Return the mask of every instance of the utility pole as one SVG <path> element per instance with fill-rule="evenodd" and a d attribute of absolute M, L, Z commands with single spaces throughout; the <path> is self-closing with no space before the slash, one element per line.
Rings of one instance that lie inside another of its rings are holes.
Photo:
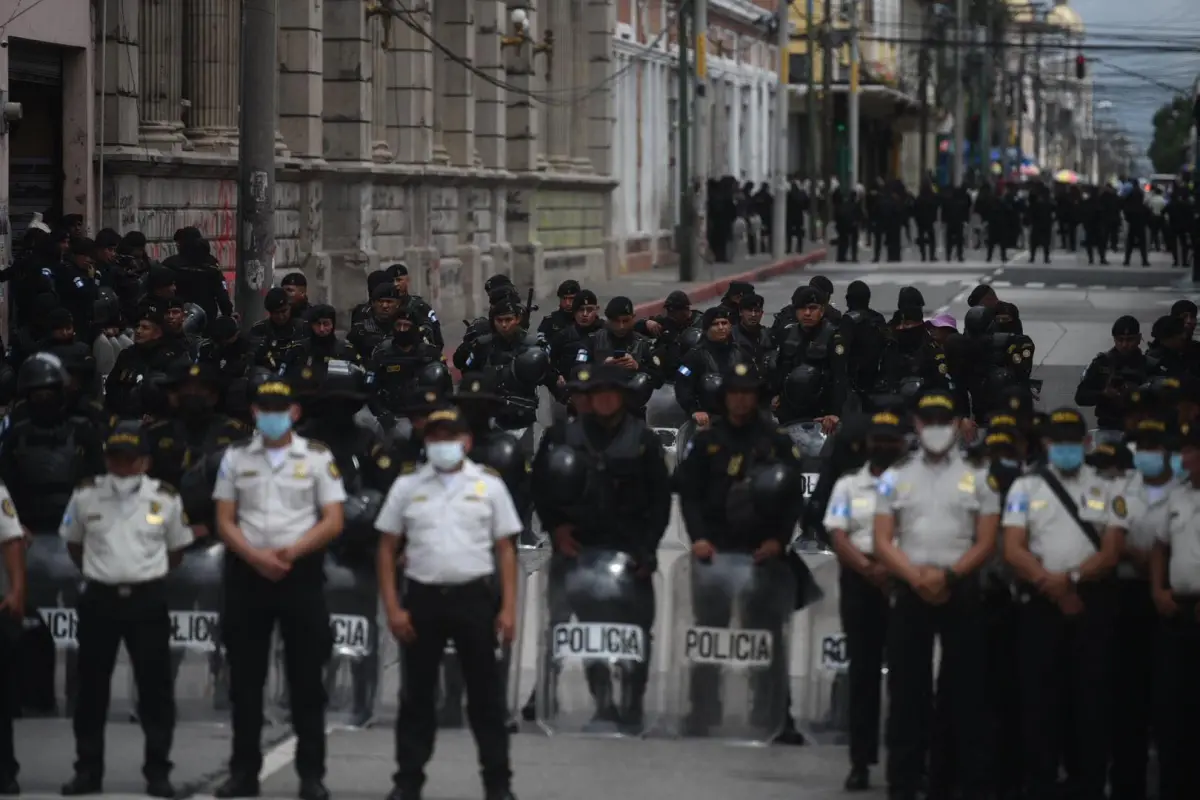
<path fill-rule="evenodd" d="M 1043 142 L 1043 128 L 1044 124 L 1042 103 L 1041 46 L 1042 42 L 1040 33 L 1035 33 L 1034 70 L 1032 85 L 1032 92 L 1034 107 L 1034 159 L 1040 166 L 1044 160 L 1042 152 Z"/>
<path fill-rule="evenodd" d="M 993 83 L 995 68 L 994 52 L 991 47 L 993 14 L 990 6 L 986 24 L 981 30 L 981 44 L 983 49 L 981 82 L 980 127 L 979 135 L 980 143 L 980 173 L 978 186 L 990 180 L 992 160 L 991 161 Z"/>
<path fill-rule="evenodd" d="M 849 147 L 849 182 L 851 192 L 859 184 L 859 146 L 860 78 L 859 5 L 858 0 L 851 0 L 849 5 L 850 17 L 850 80 L 847 106 Z"/>
<path fill-rule="evenodd" d="M 789 114 L 790 56 L 789 49 L 790 31 L 789 0 L 780 0 L 777 16 L 777 48 L 779 56 L 778 81 L 775 112 L 778 129 L 775 142 L 776 174 L 772 226 L 772 252 L 774 260 L 781 261 L 785 257 L 788 241 L 787 217 L 789 137 Z"/>
<path fill-rule="evenodd" d="M 929 28 L 928 14 L 923 16 L 922 29 L 924 43 L 918 54 L 918 91 L 920 108 L 919 115 L 919 176 L 918 185 L 923 182 L 928 174 L 928 145 L 929 110 L 928 102 L 930 63 L 929 54 L 932 44 Z"/>
<path fill-rule="evenodd" d="M 835 126 L 835 106 L 832 85 L 834 32 L 833 25 L 832 0 L 825 0 L 822 43 L 823 62 L 823 113 L 825 117 L 823 159 L 823 178 L 825 182 L 822 227 L 820 233 L 823 241 L 827 240 L 828 228 L 832 220 L 832 179 L 835 171 L 836 155 Z"/>
<path fill-rule="evenodd" d="M 1014 110 L 1017 118 L 1016 133 L 1016 170 L 1019 176 L 1023 164 L 1024 158 L 1023 144 L 1025 93 L 1024 89 L 1026 68 L 1026 56 L 1027 36 L 1025 30 L 1022 30 L 1020 39 L 1019 62 L 1015 106 Z"/>
<path fill-rule="evenodd" d="M 967 39 L 965 35 L 967 6 L 966 0 L 956 0 L 955 21 L 955 37 L 954 140 L 951 167 L 951 185 L 955 187 L 961 186 L 965 156 L 966 100 L 966 76 L 965 72 Z"/>
<path fill-rule="evenodd" d="M 694 52 L 695 70 L 694 120 L 695 128 L 694 145 L 695 161 L 694 168 L 695 196 L 694 203 L 697 221 L 695 234 L 700 246 L 694 252 L 706 253 L 707 233 L 707 194 L 710 165 L 709 144 L 711 137 L 711 126 L 709 120 L 709 98 L 707 92 L 707 22 L 708 0 L 693 0 Z"/>
<path fill-rule="evenodd" d="M 273 284 L 273 264 L 275 249 L 274 219 L 276 88 L 277 68 L 277 0 L 243 0 L 241 35 L 239 147 L 239 197 L 237 209 L 237 240 L 238 252 L 234 305 L 241 316 L 240 326 L 246 331 L 262 314 L 262 293 Z"/>
<path fill-rule="evenodd" d="M 677 5 L 677 69 L 678 89 L 677 108 L 679 184 L 679 231 L 677 243 L 679 250 L 679 281 L 688 282 L 695 280 L 694 258 L 695 254 L 695 201 L 691 171 L 690 117 L 692 108 L 690 103 L 692 76 L 688 54 L 689 33 L 687 21 L 688 3 L 682 0 Z"/>
<path fill-rule="evenodd" d="M 806 0 L 806 17 L 807 59 L 808 65 L 806 95 L 806 118 L 809 144 L 806 154 L 806 170 L 810 185 L 810 193 L 815 191 L 820 153 L 820 139 L 817 120 L 815 71 L 817 52 L 817 29 L 815 21 L 815 0 Z M 813 243 L 816 239 L 816 221 L 815 197 L 810 197 L 810 206 L 808 214 L 808 240 Z"/>

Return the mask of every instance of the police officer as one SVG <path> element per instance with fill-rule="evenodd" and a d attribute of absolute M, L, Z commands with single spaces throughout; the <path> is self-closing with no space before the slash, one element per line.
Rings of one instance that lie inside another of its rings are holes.
<path fill-rule="evenodd" d="M 220 266 L 211 254 L 209 243 L 197 235 L 180 243 L 179 257 L 171 265 L 177 295 L 185 302 L 194 303 L 201 307 L 210 321 L 216 319 L 218 315 L 232 315 L 233 308 L 227 284 Z"/>
<path fill-rule="evenodd" d="M 1140 348 L 1142 340 L 1139 321 L 1131 315 L 1123 315 L 1114 322 L 1112 329 L 1113 347 L 1095 357 L 1082 375 L 1075 394 L 1075 403 L 1082 407 L 1095 407 L 1097 426 L 1105 430 L 1122 430 L 1125 411 L 1123 401 L 1130 388 L 1142 384 L 1147 372 L 1146 359 Z"/>
<path fill-rule="evenodd" d="M 1100 476 L 1084 462 L 1085 421 L 1077 409 L 1065 408 L 1053 412 L 1041 433 L 1046 442 L 1048 464 L 1017 480 L 1008 492 L 1003 519 L 1005 557 L 1021 583 L 1018 633 L 1023 721 L 1025 788 L 1030 800 L 1058 797 L 1059 753 L 1066 754 L 1070 787 L 1081 797 L 1104 797 L 1111 725 L 1111 655 L 1114 589 L 1109 579 L 1120 558 L 1129 515 L 1122 487 Z M 1060 693 L 1063 686 L 1071 688 L 1065 705 Z"/>
<path fill-rule="evenodd" d="M 123 418 L 140 418 L 143 414 L 139 399 L 141 384 L 151 373 L 167 373 L 172 364 L 187 357 L 178 347 L 165 337 L 166 324 L 163 306 L 143 301 L 138 311 L 138 318 L 134 331 L 134 345 L 121 351 L 105 383 L 105 394 L 104 403 L 106 410 Z"/>
<path fill-rule="evenodd" d="M 21 520 L 6 487 L 0 485 L 0 556 L 3 560 L 3 570 L 0 574 L 0 591 L 0 687 L 5 688 L 0 693 L 0 795 L 9 796 L 22 794 L 17 780 L 19 766 L 15 758 L 13 724 L 14 711 L 19 710 L 18 693 L 11 690 L 18 674 L 13 668 L 19 663 L 17 647 L 21 637 L 23 621 L 25 617 L 26 589 L 25 545 Z"/>
<path fill-rule="evenodd" d="M 768 354 L 774 349 L 769 329 L 762 326 L 765 300 L 761 295 L 751 294 L 741 299 L 738 310 L 738 318 L 733 327 L 732 334 L 734 346 L 741 350 L 747 361 L 761 370 L 765 368 Z"/>
<path fill-rule="evenodd" d="M 339 339 L 336 335 L 336 310 L 329 304 L 318 304 L 307 307 L 304 318 L 308 326 L 308 337 L 302 340 L 293 348 L 283 369 L 283 374 L 289 376 L 297 375 L 306 365 L 310 370 L 320 362 L 327 362 L 333 360 L 361 363 L 362 357 L 350 342 Z"/>
<path fill-rule="evenodd" d="M 720 413 L 719 396 L 714 390 L 719 384 L 721 377 L 733 364 L 745 362 L 745 356 L 733 345 L 732 334 L 733 311 L 723 306 L 705 310 L 699 327 L 704 331 L 704 339 L 684 355 L 675 377 L 675 396 L 678 404 L 701 428 L 710 424 L 712 414 Z"/>
<path fill-rule="evenodd" d="M 723 414 L 691 438 L 677 473 L 681 510 L 696 559 L 707 562 L 718 552 L 751 553 L 757 561 L 781 557 L 803 509 L 802 492 L 798 484 L 801 474 L 795 447 L 789 436 L 760 411 L 763 382 L 753 364 L 738 362 L 727 369 L 722 380 Z M 710 668 L 697 668 L 691 683 L 692 711 L 687 723 L 692 735 L 703 735 L 709 725 L 720 723 L 720 714 L 704 715 L 720 707 L 712 698 L 718 694 L 718 673 Z M 787 467 L 781 508 L 765 509 L 755 502 L 754 487 L 764 471 L 775 464 Z M 720 628 L 729 625 L 730 597 L 694 594 L 696 624 Z M 785 674 L 775 674 L 778 663 L 770 674 L 756 676 L 753 682 L 752 716 L 771 719 L 772 689 L 786 682 Z M 748 604 L 746 625 L 781 632 L 785 621 L 766 597 L 752 597 Z"/>
<path fill-rule="evenodd" d="M 1200 693 L 1195 678 L 1200 665 L 1196 643 L 1200 636 L 1200 564 L 1195 543 L 1200 536 L 1200 427 L 1188 426 L 1182 436 L 1182 465 L 1187 477 L 1171 489 L 1167 503 L 1167 525 L 1160 531 L 1151 556 L 1150 575 L 1154 601 L 1162 620 L 1160 632 L 1158 662 L 1155 677 L 1155 737 L 1160 765 L 1159 797 L 1163 800 L 1183 800 L 1200 794 L 1200 765 L 1195 748 L 1196 724 L 1195 711 Z"/>
<path fill-rule="evenodd" d="M 440 322 L 432 306 L 420 296 L 409 294 L 410 278 L 407 266 L 402 263 L 396 263 L 387 268 L 387 272 L 392 278 L 397 297 L 397 310 L 407 310 L 420 331 L 423 338 L 440 350 L 444 345 Z"/>
<path fill-rule="evenodd" d="M 301 413 L 290 385 L 274 379 L 258 385 L 253 408 L 257 432 L 249 443 L 228 448 L 221 465 L 213 495 L 219 534 L 226 547 L 225 606 L 220 625 L 229 663 L 233 712 L 233 747 L 229 778 L 215 793 L 224 798 L 257 796 L 262 757 L 263 692 L 268 668 L 272 631 L 278 621 L 284 644 L 293 727 L 297 738 L 296 764 L 302 800 L 329 800 L 323 781 L 325 769 L 325 695 L 323 668 L 331 653 L 330 619 L 322 589 L 324 549 L 342 532 L 345 492 L 339 470 L 328 447 L 294 434 L 291 428 Z"/>
<path fill-rule="evenodd" d="M 572 280 L 566 280 L 561 283 L 557 289 L 558 307 L 543 318 L 536 331 L 536 336 L 538 343 L 548 347 L 558 333 L 574 324 L 574 316 L 573 309 L 575 296 L 582 290 L 578 281 Z"/>
<path fill-rule="evenodd" d="M 687 294 L 680 290 L 673 290 L 663 302 L 663 313 L 639 320 L 635 326 L 635 330 L 648 336 L 655 340 L 655 355 L 659 356 L 665 381 L 673 382 L 683 355 L 688 348 L 682 344 L 682 335 L 686 330 L 698 328 L 703 315 L 701 311 L 692 309 L 690 300 Z"/>
<path fill-rule="evenodd" d="M 787 326 L 781 339 L 774 373 L 769 380 L 776 399 L 772 402 L 782 423 L 802 417 L 810 417 L 820 422 L 826 433 L 832 432 L 844 412 L 849 388 L 845 347 L 836 325 L 825 318 L 825 299 L 818 289 L 809 286 L 797 289 L 792 298 L 795 323 Z M 821 379 L 817 397 L 811 399 L 811 407 L 800 397 L 810 395 L 811 389 L 806 386 L 803 392 L 789 391 L 789 384 L 795 373 L 807 372 L 804 367 L 810 367 Z"/>
<path fill-rule="evenodd" d="M 528 427 L 535 421 L 538 402 L 536 388 L 550 379 L 549 356 L 536 344 L 535 336 L 522 327 L 521 308 L 509 299 L 491 307 L 489 312 L 492 332 L 460 346 L 453 356 L 455 366 L 464 371 L 470 370 L 490 372 L 495 375 L 499 392 L 505 399 L 505 410 L 496 415 L 497 426 L 507 430 Z"/>
<path fill-rule="evenodd" d="M 365 360 L 393 332 L 392 317 L 396 312 L 397 296 L 395 288 L 390 282 L 379 282 L 371 291 L 367 312 L 354 322 L 346 339 Z"/>
<path fill-rule="evenodd" d="M 435 706 L 440 665 L 447 642 L 452 641 L 460 658 L 470 706 L 469 718 L 478 749 L 486 800 L 513 800 L 505 705 L 495 653 L 497 636 L 511 643 L 516 625 L 517 558 L 513 539 L 524 527 L 498 474 L 466 458 L 472 442 L 465 422 L 457 410 L 445 407 L 428 415 L 424 433 L 429 463 L 394 483 L 375 524 L 382 535 L 377 560 L 381 596 L 391 631 L 403 645 L 404 681 L 396 727 L 397 774 L 389 800 L 414 800 L 420 797 L 436 731 Z M 398 591 L 396 564 L 403 547 L 405 590 Z"/>
<path fill-rule="evenodd" d="M 875 388 L 878 377 L 880 364 L 889 336 L 887 321 L 882 314 L 870 307 L 871 293 L 869 286 L 860 279 L 850 282 L 846 292 L 847 311 L 843 315 L 838 327 L 847 353 L 847 372 L 850 385 L 865 400 Z"/>
<path fill-rule="evenodd" d="M 823 522 L 840 565 L 839 580 L 840 613 L 849 657 L 850 772 L 845 781 L 846 791 L 865 791 L 869 786 L 869 767 L 878 762 L 882 692 L 881 679 L 889 616 L 888 571 L 874 556 L 874 520 L 878 478 L 905 453 L 905 427 L 900 415 L 893 411 L 880 411 L 871 417 L 866 440 L 867 465 L 839 478 L 833 488 Z"/>
<path fill-rule="evenodd" d="M 221 316 L 212 322 L 209 329 L 209 338 L 200 343 L 196 359 L 197 363 L 210 363 L 216 366 L 223 380 L 228 384 L 235 380 L 245 378 L 253 365 L 254 355 L 254 344 L 241 334 L 237 321 L 231 317 Z"/>
<path fill-rule="evenodd" d="M 424 341 L 416 320 L 409 308 L 395 310 L 391 319 L 391 336 L 380 343 L 367 358 L 368 386 L 377 394 L 374 406 L 378 413 L 389 411 L 395 413 L 408 388 L 416 384 L 424 369 L 430 365 L 444 363 L 441 348 Z"/>
<path fill-rule="evenodd" d="M 577 359 L 580 348 L 590 335 L 600 330 L 603 324 L 599 317 L 598 299 L 593 291 L 582 290 L 574 296 L 572 307 L 573 324 L 561 330 L 550 339 L 548 351 L 556 378 L 556 391 L 561 395 L 565 383 L 578 363 Z"/>
<path fill-rule="evenodd" d="M 177 490 L 145 474 L 149 463 L 147 439 L 137 422 L 121 422 L 105 442 L 106 475 L 85 479 L 72 494 L 59 531 L 86 583 L 77 603 L 79 685 L 74 717 L 77 756 L 73 778 L 61 787 L 64 795 L 100 794 L 104 771 L 104 734 L 115 658 L 122 643 L 128 651 L 136 684 L 138 716 L 146 739 L 143 769 L 148 796 L 173 798 L 170 755 L 175 724 L 175 706 L 170 652 L 171 622 L 168 610 L 166 579 L 168 571 L 180 562 L 183 550 L 192 540 Z"/>
<path fill-rule="evenodd" d="M 663 384 L 659 368 L 660 359 L 652 353 L 652 341 L 634 330 L 635 320 L 633 303 L 628 297 L 613 297 L 606 306 L 605 313 L 607 324 L 599 330 L 590 334 L 584 341 L 576 357 L 576 363 L 602 363 L 613 364 L 632 373 L 645 373 L 656 389 Z"/>
<path fill-rule="evenodd" d="M 988 726 L 983 724 L 985 705 L 978 678 L 987 663 L 985 630 L 979 625 L 980 593 L 977 573 L 994 549 L 998 517 L 998 500 L 955 448 L 958 424 L 952 395 L 937 389 L 920 397 L 914 415 L 920 450 L 881 475 L 878 482 L 874 525 L 875 555 L 899 581 L 892 604 L 888 644 L 890 715 L 888 722 L 888 778 L 892 797 L 911 800 L 917 791 L 927 747 L 930 753 L 930 790 L 945 793 L 959 787 L 967 798 L 982 798 L 990 780 Z M 935 697 L 932 670 L 934 636 L 940 639 L 943 656 Z"/>
<path fill-rule="evenodd" d="M 262 302 L 268 317 L 255 323 L 250 330 L 250 336 L 256 341 L 255 364 L 276 371 L 282 368 L 291 356 L 291 350 L 301 344 L 307 338 L 304 322 L 292 316 L 292 308 L 285 290 L 281 287 L 274 287 L 267 292 Z"/>
<path fill-rule="evenodd" d="M 1159 626 L 1149 576 L 1151 554 L 1158 539 L 1168 528 L 1169 494 L 1178 481 L 1170 466 L 1170 449 L 1179 435 L 1171 418 L 1161 416 L 1142 419 L 1133 434 L 1135 471 L 1128 478 L 1124 490 L 1128 511 L 1128 524 L 1123 556 L 1117 567 L 1113 660 L 1113 686 L 1120 688 L 1112 694 L 1113 708 L 1110 785 L 1112 800 L 1144 800 L 1147 796 L 1147 768 L 1153 705 L 1154 661 Z"/>
<path fill-rule="evenodd" d="M 294 271 L 284 276 L 280 284 L 287 294 L 292 308 L 292 314 L 294 318 L 308 320 L 308 313 L 312 307 L 307 294 L 307 278 L 302 272 Z"/>
<path fill-rule="evenodd" d="M 552 533 L 553 558 L 548 579 L 554 584 L 584 547 L 608 548 L 630 555 L 639 589 L 629 622 L 641 626 L 647 647 L 643 660 L 631 667 L 628 684 L 623 682 L 620 708 L 613 703 L 611 677 L 603 664 L 589 668 L 588 683 L 597 707 L 597 719 L 616 722 L 629 732 L 640 732 L 643 724 L 643 699 L 648 677 L 650 631 L 654 616 L 654 590 L 651 579 L 657 565 L 655 553 L 670 520 L 672 492 L 661 444 L 656 434 L 644 422 L 626 412 L 624 391 L 628 381 L 627 371 L 613 365 L 599 364 L 576 373 L 589 397 L 589 413 L 546 430 L 534 460 L 531 475 L 535 508 L 544 527 Z M 582 498 L 557 497 L 547 489 L 553 485 L 551 452 L 560 447 L 570 448 L 586 468 L 586 491 Z"/>

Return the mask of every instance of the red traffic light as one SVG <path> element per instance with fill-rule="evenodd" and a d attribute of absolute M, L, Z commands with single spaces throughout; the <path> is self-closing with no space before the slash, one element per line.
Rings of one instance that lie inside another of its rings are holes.
<path fill-rule="evenodd" d="M 1086 77 L 1086 72 L 1087 58 L 1081 54 L 1076 57 L 1076 75 L 1077 79 L 1082 80 Z"/>

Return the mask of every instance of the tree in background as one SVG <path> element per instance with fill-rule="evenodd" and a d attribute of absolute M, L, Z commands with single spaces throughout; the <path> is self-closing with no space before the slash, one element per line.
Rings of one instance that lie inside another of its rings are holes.
<path fill-rule="evenodd" d="M 1193 120 L 1193 105 L 1190 99 L 1181 95 L 1161 106 L 1152 119 L 1154 131 L 1153 138 L 1147 152 L 1156 173 L 1169 174 L 1178 174 L 1185 164 Z"/>

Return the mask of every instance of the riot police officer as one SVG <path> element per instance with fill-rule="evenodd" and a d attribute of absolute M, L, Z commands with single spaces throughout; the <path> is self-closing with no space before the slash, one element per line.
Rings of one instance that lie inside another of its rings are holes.
<path fill-rule="evenodd" d="M 870 307 L 871 293 L 869 286 L 860 279 L 849 283 L 846 293 L 847 310 L 843 315 L 838 327 L 847 354 L 847 373 L 850 386 L 865 402 L 874 390 L 879 377 L 880 365 L 889 336 L 887 321 L 882 314 Z"/>
<path fill-rule="evenodd" d="M 848 378 L 845 346 L 836 326 L 825 318 L 825 302 L 818 290 L 810 286 L 798 289 L 793 295 L 792 304 L 795 309 L 795 323 L 787 326 L 781 340 L 774 374 L 769 379 L 775 398 L 774 404 L 781 423 L 804 417 L 818 419 L 827 433 L 832 431 L 843 414 L 848 396 Z M 816 398 L 811 397 L 813 388 L 817 389 Z"/>
<path fill-rule="evenodd" d="M 353 324 L 346 339 L 364 359 L 368 359 L 378 346 L 391 335 L 393 328 L 391 320 L 396 311 L 397 295 L 395 288 L 390 282 L 380 282 L 372 289 L 367 313 L 362 314 Z"/>
<path fill-rule="evenodd" d="M 1146 359 L 1140 348 L 1142 339 L 1138 319 L 1129 315 L 1123 315 L 1115 321 L 1112 328 L 1113 348 L 1097 355 L 1085 370 L 1075 393 L 1075 403 L 1082 407 L 1095 406 L 1097 427 L 1106 430 L 1122 430 L 1125 411 L 1122 402 L 1129 389 L 1142 383 L 1147 373 Z"/>
<path fill-rule="evenodd" d="M 871 418 L 865 443 L 867 462 L 862 468 L 838 479 L 832 490 L 823 522 L 840 565 L 839 578 L 840 611 L 849 657 L 850 773 L 845 782 L 846 791 L 863 791 L 869 787 L 869 768 L 878 761 L 881 706 L 881 674 L 887 634 L 889 589 L 887 569 L 874 557 L 874 517 L 877 480 L 905 453 L 905 427 L 900 415 L 890 410 L 877 412 Z"/>
<path fill-rule="evenodd" d="M 226 384 L 230 384 L 234 380 L 246 378 L 253 365 L 254 355 L 254 344 L 241 334 L 237 321 L 231 317 L 223 316 L 213 321 L 209 329 L 209 338 L 201 343 L 196 358 L 197 363 L 210 363 L 215 365 Z"/>
<path fill-rule="evenodd" d="M 606 306 L 605 313 L 607 324 L 601 329 L 590 334 L 583 342 L 575 358 L 577 364 L 592 363 L 605 363 L 615 365 L 632 373 L 641 373 L 648 376 L 653 387 L 658 388 L 663 384 L 659 369 L 660 359 L 652 353 L 651 340 L 634 330 L 635 321 L 633 303 L 627 297 L 613 297 Z"/>
<path fill-rule="evenodd" d="M 185 471 L 204 456 L 250 436 L 251 432 L 246 424 L 217 412 L 217 408 L 222 396 L 222 381 L 216 365 L 179 363 L 160 383 L 167 392 L 171 413 L 169 417 L 152 423 L 144 432 L 150 463 L 147 474 L 178 490 Z"/>
<path fill-rule="evenodd" d="M 454 354 L 454 364 L 461 370 L 487 371 L 496 375 L 499 393 L 505 398 L 505 409 L 496 415 L 497 426 L 507 430 L 529 427 L 536 419 L 537 401 L 536 388 L 549 380 L 549 358 L 543 349 L 537 346 L 534 335 L 521 327 L 521 309 L 510 300 L 490 307 L 491 332 L 469 343 L 464 342 Z"/>
<path fill-rule="evenodd" d="M 139 395 L 141 382 L 152 373 L 166 373 L 174 363 L 187 357 L 164 338 L 165 320 L 162 310 L 153 304 L 143 303 L 139 310 L 139 316 L 134 333 L 134 345 L 121 351 L 105 385 L 105 409 L 124 418 L 140 418 L 142 414 Z"/>
<path fill-rule="evenodd" d="M 704 339 L 685 354 L 675 377 L 675 395 L 677 403 L 700 427 L 706 427 L 711 422 L 711 416 L 720 413 L 719 389 L 722 376 L 733 364 L 745 362 L 743 354 L 734 346 L 732 338 L 732 310 L 719 306 L 705 311 L 700 326 L 704 333 Z"/>
<path fill-rule="evenodd" d="M 757 562 L 781 557 L 803 509 L 798 458 L 791 438 L 760 410 L 763 382 L 753 364 L 740 362 L 731 365 L 722 376 L 723 413 L 688 442 L 677 476 L 681 508 L 695 559 L 709 563 L 718 552 L 751 554 Z M 721 719 L 716 672 L 709 668 L 697 668 L 691 683 L 692 710 L 687 723 L 690 735 L 700 735 Z M 697 591 L 694 595 L 696 625 L 721 628 L 728 626 L 731 605 L 729 596 L 708 596 Z M 779 674 L 780 662 L 753 681 L 752 718 L 769 719 L 778 698 L 770 698 L 770 688 L 786 682 L 786 674 Z M 787 622 L 766 596 L 750 597 L 743 625 L 779 632 Z M 760 493 L 762 481 L 776 482 L 777 477 L 783 481 L 771 487 L 777 494 L 767 508 Z M 776 465 L 787 468 L 781 474 L 766 474 Z"/>
<path fill-rule="evenodd" d="M 665 382 L 673 382 L 684 353 L 692 346 L 683 344 L 683 335 L 686 331 L 698 329 L 703 316 L 702 312 L 692 309 L 691 302 L 686 293 L 680 290 L 673 290 L 664 301 L 662 314 L 639 320 L 635 326 L 635 330 L 654 339 L 654 353 L 660 358 L 662 374 Z"/>
<path fill-rule="evenodd" d="M 921 308 L 911 306 L 898 309 L 889 340 L 884 349 L 880 366 L 878 391 L 895 393 L 905 377 L 919 377 L 926 388 L 937 388 L 950 389 L 949 373 L 946 357 L 933 341 L 923 320 Z"/>
<path fill-rule="evenodd" d="M 751 294 L 741 299 L 738 310 L 738 319 L 733 327 L 732 334 L 734 346 L 741 350 L 747 361 L 762 370 L 766 367 L 767 357 L 773 349 L 770 331 L 761 324 L 764 311 L 765 299 L 759 294 Z"/>
<path fill-rule="evenodd" d="M 537 341 L 541 344 L 547 346 L 552 342 L 559 332 L 574 324 L 574 298 L 581 290 L 580 282 L 573 280 L 565 280 L 559 286 L 556 293 L 559 304 L 557 308 L 545 316 L 536 331 Z"/>
<path fill-rule="evenodd" d="M 210 253 L 209 243 L 202 238 L 196 237 L 181 242 L 179 256 L 171 265 L 177 295 L 185 302 L 194 303 L 203 309 L 209 321 L 216 319 L 218 315 L 232 315 L 233 308 L 226 280 L 220 267 Z"/>
<path fill-rule="evenodd" d="M 307 291 L 308 287 L 306 277 L 303 272 L 293 271 L 284 276 L 280 284 L 287 294 L 292 308 L 293 317 L 297 319 L 309 320 L 308 313 L 313 306 L 309 301 Z"/>
<path fill-rule="evenodd" d="M 598 300 L 594 292 L 587 290 L 581 290 L 574 297 L 571 308 L 573 324 L 561 330 L 550 339 L 548 350 L 556 382 L 556 390 L 560 395 L 566 380 L 578 363 L 577 359 L 580 348 L 590 335 L 600 330 L 603 325 L 599 318 Z"/>
<path fill-rule="evenodd" d="M 963 791 L 964 797 L 982 798 L 990 780 L 988 726 L 979 722 L 985 718 L 985 699 L 979 680 L 987 661 L 985 630 L 979 625 L 980 589 L 976 574 L 994 550 L 999 508 L 996 495 L 977 476 L 956 448 L 958 422 L 952 395 L 936 389 L 920 397 L 914 415 L 920 450 L 880 475 L 875 507 L 874 542 L 876 556 L 899 581 L 890 613 L 888 646 L 890 714 L 888 725 L 888 777 L 891 796 L 911 800 L 915 795 L 929 748 L 931 792 Z M 939 638 L 944 656 L 935 693 L 932 670 L 934 636 Z"/>
<path fill-rule="evenodd" d="M 643 700 L 650 661 L 650 631 L 654 617 L 654 590 L 651 579 L 657 567 L 655 552 L 670 520 L 671 498 L 670 479 L 659 438 L 644 422 L 624 411 L 627 371 L 613 365 L 600 364 L 580 371 L 577 376 L 589 395 L 589 414 L 547 429 L 532 467 L 533 501 L 543 526 L 552 532 L 551 582 L 579 556 L 581 548 L 606 548 L 628 554 L 637 584 L 635 608 L 625 610 L 632 616 L 626 621 L 641 626 L 646 647 L 641 660 L 633 664 L 627 683 L 623 682 L 619 708 L 613 698 L 611 677 L 605 664 L 593 664 L 588 667 L 588 684 L 596 704 L 596 719 L 616 722 L 629 732 L 640 732 L 643 722 Z M 556 496 L 553 490 L 556 469 L 580 469 L 584 474 L 584 495 L 577 498 Z M 575 612 L 586 618 L 590 609 L 579 608 Z M 575 458 L 555 457 L 559 449 Z"/>
<path fill-rule="evenodd" d="M 1191 349 L 1185 323 L 1179 316 L 1163 316 L 1156 320 L 1152 328 L 1152 341 L 1146 351 L 1146 364 L 1148 374 L 1152 376 L 1170 376 L 1179 377 L 1185 374 L 1198 374 L 1200 367 L 1189 357 Z"/>
<path fill-rule="evenodd" d="M 397 297 L 397 310 L 407 310 L 425 340 L 440 350 L 445 346 L 440 322 L 434 309 L 421 296 L 409 294 L 410 277 L 407 266 L 402 263 L 396 263 L 387 268 L 387 272 L 392 279 Z"/>
<path fill-rule="evenodd" d="M 378 413 L 389 411 L 395 412 L 395 407 L 402 399 L 407 388 L 414 385 L 427 366 L 444 362 L 441 349 L 423 340 L 416 320 L 409 309 L 396 309 L 391 318 L 391 336 L 376 347 L 367 360 L 367 387 L 376 393 L 375 407 Z"/>
<path fill-rule="evenodd" d="M 333 360 L 361 363 L 363 359 L 351 343 L 339 339 L 336 335 L 336 310 L 329 304 L 308 305 L 304 318 L 308 326 L 308 336 L 292 349 L 283 368 L 283 375 L 294 376 L 306 367 L 313 369 L 318 363 Z"/>
<path fill-rule="evenodd" d="M 1110 577 L 1119 560 L 1128 523 L 1128 506 L 1121 486 L 1101 477 L 1083 460 L 1086 423 L 1076 408 L 1054 410 L 1042 431 L 1049 463 L 1018 479 L 1009 490 L 1003 516 L 1005 557 L 1019 580 L 1021 606 L 1018 629 L 1023 721 L 1025 791 L 1032 800 L 1058 796 L 1059 753 L 1067 754 L 1068 784 L 1083 797 L 1104 797 L 1111 731 L 1111 655 L 1114 591 Z M 1072 687 L 1064 704 L 1060 686 Z"/>
<path fill-rule="evenodd" d="M 290 357 L 292 349 L 300 345 L 306 337 L 304 322 L 292 317 L 292 308 L 285 290 L 281 287 L 274 287 L 267 292 L 262 302 L 268 317 L 255 323 L 250 330 L 250 336 L 256 341 L 255 364 L 276 371 L 280 370 Z"/>

